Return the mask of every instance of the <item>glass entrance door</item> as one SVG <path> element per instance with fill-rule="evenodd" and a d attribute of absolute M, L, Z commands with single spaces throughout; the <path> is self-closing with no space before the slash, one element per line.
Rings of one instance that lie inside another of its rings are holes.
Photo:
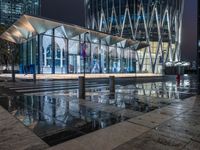
<path fill-rule="evenodd" d="M 77 55 L 70 54 L 69 57 L 69 73 L 73 73 L 71 74 L 76 73 L 77 73 Z"/>

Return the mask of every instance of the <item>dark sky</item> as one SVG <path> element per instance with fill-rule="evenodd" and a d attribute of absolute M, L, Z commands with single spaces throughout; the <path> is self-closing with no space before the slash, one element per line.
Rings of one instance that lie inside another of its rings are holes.
<path fill-rule="evenodd" d="M 70 23 L 84 26 L 84 0 L 42 0 L 42 15 L 45 17 L 66 22 L 66 23 Z M 197 12 L 196 14 L 197 7 L 196 2 L 197 4 L 197 0 L 185 0 L 185 7 L 183 23 L 183 28 L 182 47 L 181 45 L 182 53 L 182 59 L 192 61 L 196 59 L 197 35 Z"/>
<path fill-rule="evenodd" d="M 197 1 L 199 0 L 185 0 L 185 6 L 183 22 L 183 29 L 182 46 L 182 59 L 185 60 L 191 61 L 196 60 L 197 48 Z"/>
<path fill-rule="evenodd" d="M 63 21 L 67 23 L 70 23 L 84 26 L 84 0 L 42 0 L 42 16 L 49 18 L 55 19 L 56 20 Z"/>

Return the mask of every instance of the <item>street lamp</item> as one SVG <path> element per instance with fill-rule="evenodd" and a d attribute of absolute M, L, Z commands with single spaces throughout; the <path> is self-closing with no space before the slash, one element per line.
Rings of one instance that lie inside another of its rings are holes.
<path fill-rule="evenodd" d="M 84 77 L 79 77 L 79 98 L 84 99 L 85 99 L 85 73 L 86 59 L 86 47 L 87 49 L 86 40 L 86 35 L 90 33 L 89 32 L 85 32 L 84 35 L 84 41 L 81 45 L 81 52 L 84 62 Z"/>
<path fill-rule="evenodd" d="M 86 42 L 86 35 L 90 33 L 89 32 L 85 32 L 84 35 L 84 43 L 83 41 L 81 52 L 82 50 L 82 55 L 84 62 L 84 76 L 85 78 L 85 74 L 86 60 L 86 51 L 87 47 Z"/>
<path fill-rule="evenodd" d="M 11 58 L 12 63 L 11 61 L 11 66 L 12 70 L 11 68 L 12 74 L 12 81 L 15 82 L 15 71 L 14 64 L 15 66 L 15 62 L 14 58 L 15 60 L 14 54 L 14 50 L 15 52 L 14 46 L 13 46 L 9 44 L 8 45 L 8 50 L 10 54 Z"/>

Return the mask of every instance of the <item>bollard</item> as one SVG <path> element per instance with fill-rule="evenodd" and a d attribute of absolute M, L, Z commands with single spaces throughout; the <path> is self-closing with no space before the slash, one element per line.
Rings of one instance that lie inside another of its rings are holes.
<path fill-rule="evenodd" d="M 12 82 L 16 82 L 15 72 L 13 70 L 12 73 Z"/>
<path fill-rule="evenodd" d="M 33 81 L 36 82 L 36 73 L 33 73 Z"/>
<path fill-rule="evenodd" d="M 81 99 L 85 99 L 85 77 L 81 76 L 79 78 L 79 98 Z"/>
<path fill-rule="evenodd" d="M 115 76 L 110 76 L 109 79 L 109 81 L 110 93 L 113 94 L 115 93 Z"/>
<path fill-rule="evenodd" d="M 197 92 L 199 96 L 200 94 L 200 83 L 198 86 L 198 92 Z"/>
<path fill-rule="evenodd" d="M 35 67 L 36 69 L 35 64 L 30 65 L 31 67 L 31 73 L 33 73 L 33 82 L 35 83 L 37 79 L 36 72 L 36 71 Z"/>
<path fill-rule="evenodd" d="M 12 82 L 16 82 L 15 72 L 14 68 L 14 64 L 12 64 Z"/>

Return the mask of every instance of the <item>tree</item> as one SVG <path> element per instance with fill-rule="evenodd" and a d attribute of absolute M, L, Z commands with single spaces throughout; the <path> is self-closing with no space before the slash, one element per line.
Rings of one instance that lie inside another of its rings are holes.
<path fill-rule="evenodd" d="M 4 65 L 6 66 L 6 70 L 8 70 L 8 65 L 9 67 L 12 63 L 13 61 L 16 65 L 19 59 L 19 53 L 17 47 L 18 46 L 14 43 L 12 43 L 2 39 L 0 39 L 0 65 Z M 3 25 L 0 25 L 0 34 L 1 34 L 6 31 L 7 27 Z M 15 53 L 12 52 L 15 51 Z"/>

